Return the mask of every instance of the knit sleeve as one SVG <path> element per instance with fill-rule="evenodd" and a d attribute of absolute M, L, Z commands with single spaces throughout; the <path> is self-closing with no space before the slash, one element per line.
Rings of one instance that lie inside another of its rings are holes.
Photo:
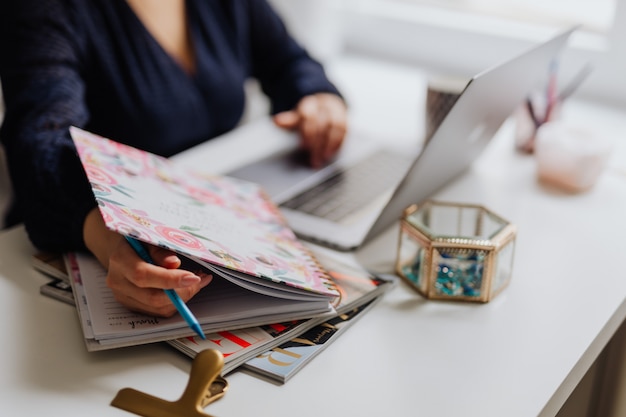
<path fill-rule="evenodd" d="M 32 242 L 41 249 L 60 251 L 83 249 L 82 227 L 86 215 L 96 204 L 68 132 L 69 125 L 84 126 L 88 116 L 84 101 L 84 85 L 81 79 L 79 64 L 79 36 L 72 21 L 70 8 L 61 0 L 20 1 L 4 2 L 0 28 L 0 74 L 5 102 L 6 112 L 0 135 L 5 150 L 15 197 L 14 212 L 24 224 Z"/>
<path fill-rule="evenodd" d="M 264 91 L 272 101 L 272 113 L 292 109 L 302 97 L 319 92 L 327 92 L 340 95 L 338 89 L 329 81 L 321 64 L 309 55 L 309 53 L 290 36 L 284 23 L 266 1 L 248 0 L 247 4 L 249 24 L 249 36 L 251 48 L 250 55 L 254 76 L 259 80 Z"/>

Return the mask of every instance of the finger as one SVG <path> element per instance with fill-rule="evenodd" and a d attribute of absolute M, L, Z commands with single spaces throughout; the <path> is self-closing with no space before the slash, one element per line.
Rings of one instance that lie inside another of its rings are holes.
<path fill-rule="evenodd" d="M 180 256 L 171 250 L 152 245 L 146 245 L 153 264 L 168 269 L 179 269 L 187 271 L 201 278 L 205 275 L 210 275 L 210 272 L 200 265 L 186 258 L 184 263 Z M 189 277 L 182 277 L 186 281 L 178 283 L 182 286 L 190 286 L 196 284 L 197 280 Z"/>
<path fill-rule="evenodd" d="M 182 288 L 178 288 L 174 289 L 179 296 L 184 302 L 188 301 L 211 282 L 212 282 L 213 276 L 208 274 L 207 275 L 203 275 L 199 283 L 192 286 Z"/>
<path fill-rule="evenodd" d="M 132 300 L 137 303 L 138 308 L 155 315 L 166 317 L 170 317 L 178 313 L 176 307 L 171 301 L 168 295 L 163 291 L 151 289 L 142 289 L 134 294 L 138 297 Z M 202 278 L 200 283 L 190 287 L 174 289 L 185 304 L 203 288 L 207 286 L 211 282 L 213 277 L 211 275 L 207 275 Z M 163 295 L 165 295 L 166 300 L 164 301 Z"/>
<path fill-rule="evenodd" d="M 341 147 L 345 138 L 347 130 L 347 116 L 345 106 L 342 100 L 338 99 L 331 101 L 328 107 L 329 115 L 329 126 L 327 130 L 327 137 L 325 155 L 324 155 L 327 161 L 334 156 Z"/>
<path fill-rule="evenodd" d="M 328 138 L 327 134 L 328 126 L 328 118 L 326 113 L 322 108 L 318 107 L 317 112 L 304 120 L 303 125 L 302 133 L 306 138 L 310 155 L 310 165 L 317 169 L 325 163 L 325 158 L 324 156 Z"/>
<path fill-rule="evenodd" d="M 170 250 L 163 248 L 151 245 L 147 245 L 149 253 L 154 264 L 161 266 L 168 269 L 178 269 L 181 265 L 181 260 L 179 256 L 174 252 Z"/>
<path fill-rule="evenodd" d="M 134 251 L 129 245 L 121 251 L 117 252 L 110 257 L 109 264 L 109 271 L 114 273 L 114 277 L 119 276 L 129 281 L 134 285 L 141 288 L 153 288 L 166 289 L 187 287 L 195 285 L 201 281 L 200 277 L 193 273 L 183 269 L 169 269 L 143 261 Z M 177 256 L 168 254 L 168 251 L 159 251 L 152 247 L 148 247 L 149 252 L 155 256 L 176 257 L 179 264 L 181 263 Z"/>
<path fill-rule="evenodd" d="M 189 271 L 182 269 L 169 269 L 146 263 L 142 263 L 134 269 L 128 278 L 134 284 L 142 288 L 150 288 L 167 289 L 191 287 L 201 282 L 201 277 Z"/>
<path fill-rule="evenodd" d="M 315 154 L 311 156 L 315 158 L 318 165 L 326 164 L 334 156 L 341 146 L 345 135 L 346 120 L 343 102 L 338 97 L 328 94 L 321 94 L 319 98 L 318 126 L 320 134 L 317 140 L 318 147 L 314 150 Z"/>
<path fill-rule="evenodd" d="M 278 113 L 273 117 L 274 123 L 278 126 L 282 128 L 291 130 L 297 128 L 300 121 L 300 116 L 297 111 L 286 111 L 284 112 Z"/>
<path fill-rule="evenodd" d="M 318 113 L 318 107 L 317 98 L 314 96 L 307 96 L 301 100 L 296 109 L 300 117 L 300 122 L 299 129 L 301 137 L 302 147 L 313 154 L 319 132 L 317 121 Z"/>
<path fill-rule="evenodd" d="M 162 289 L 137 287 L 131 281 L 112 276 L 110 273 L 107 277 L 107 284 L 112 288 L 115 298 L 122 304 L 131 310 L 158 316 L 169 317 L 177 313 L 176 308 L 166 293 Z M 203 277 L 200 283 L 194 286 L 176 289 L 176 291 L 185 303 L 211 282 L 212 276 L 208 275 Z"/>
<path fill-rule="evenodd" d="M 176 308 L 167 295 L 163 290 L 139 288 L 135 288 L 135 290 L 127 289 L 123 291 L 113 291 L 116 300 L 130 310 L 156 316 L 165 317 L 170 317 L 177 313 Z"/>
<path fill-rule="evenodd" d="M 326 162 L 333 158 L 342 146 L 345 137 L 346 131 L 344 127 L 335 125 L 332 125 L 328 128 L 327 133 L 326 148 L 323 156 L 325 161 Z"/>
<path fill-rule="evenodd" d="M 329 136 L 330 118 L 327 111 L 323 106 L 319 106 L 318 113 L 312 123 L 315 123 L 316 127 L 315 137 L 312 139 L 311 154 L 311 162 L 312 166 L 317 167 L 324 165 L 327 161 L 326 155 L 330 137 Z"/>

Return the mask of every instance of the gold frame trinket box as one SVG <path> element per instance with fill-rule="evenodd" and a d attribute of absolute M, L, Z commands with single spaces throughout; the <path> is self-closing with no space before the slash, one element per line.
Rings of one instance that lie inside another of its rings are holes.
<path fill-rule="evenodd" d="M 440 202 L 429 200 L 420 205 L 414 204 L 405 209 L 401 219 L 398 250 L 395 271 L 412 288 L 428 299 L 461 300 L 480 302 L 488 302 L 505 288 L 510 281 L 512 273 L 516 234 L 516 227 L 501 217 L 481 205 Z"/>

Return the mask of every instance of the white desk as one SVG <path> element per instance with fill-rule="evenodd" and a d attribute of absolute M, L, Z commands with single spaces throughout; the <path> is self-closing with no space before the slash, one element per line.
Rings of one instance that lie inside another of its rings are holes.
<path fill-rule="evenodd" d="M 224 398 L 206 409 L 215 416 L 361 416 L 468 416 L 521 417 L 554 415 L 626 316 L 626 274 L 622 268 L 624 215 L 626 211 L 626 147 L 617 148 L 609 170 L 590 192 L 570 196 L 537 183 L 533 158 L 515 153 L 509 123 L 467 174 L 437 195 L 438 199 L 481 203 L 517 224 L 519 229 L 512 284 L 492 302 L 482 305 L 426 301 L 401 285 L 284 386 L 277 386 L 239 372 L 229 376 L 230 390 Z M 30 268 L 31 247 L 21 227 L 0 233 L 0 332 L 4 341 L 0 361 L 0 415 L 129 416 L 127 412 L 108 406 L 119 389 L 127 386 L 170 400 L 178 399 L 187 381 L 190 360 L 163 344 L 87 354 L 74 308 L 39 295 L 39 286 L 46 280 Z M 352 102 L 356 126 L 380 134 L 388 125 L 390 137 L 402 132 L 406 138 L 415 137 L 422 124 L 416 122 L 423 96 L 419 73 L 385 66 L 365 66 L 361 61 L 344 60 L 329 68 Z M 591 120 L 617 140 L 626 129 L 625 113 L 590 105 L 571 103 L 564 116 Z M 394 228 L 358 253 L 360 260 L 380 270 L 391 271 L 396 249 Z M 180 157 L 202 167 L 224 169 L 223 162 L 241 163 L 246 157 L 234 158 L 225 141 L 214 142 L 210 154 L 191 153 Z M 267 125 L 248 134 L 245 128 L 230 142 L 237 146 L 247 140 L 252 142 L 251 154 L 260 151 Z M 286 139 L 279 135 L 266 139 L 275 145 Z"/>

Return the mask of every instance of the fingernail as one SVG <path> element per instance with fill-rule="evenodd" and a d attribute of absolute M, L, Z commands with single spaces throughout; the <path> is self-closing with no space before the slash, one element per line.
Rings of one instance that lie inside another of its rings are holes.
<path fill-rule="evenodd" d="M 194 285 L 200 282 L 201 280 L 198 276 L 191 274 L 187 275 L 186 275 L 181 278 L 180 283 L 181 287 L 185 287 Z"/>

